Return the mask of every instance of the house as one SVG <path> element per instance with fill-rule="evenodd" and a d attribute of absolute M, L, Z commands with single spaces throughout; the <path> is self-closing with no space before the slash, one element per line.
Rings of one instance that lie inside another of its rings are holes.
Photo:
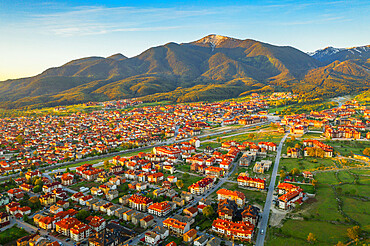
<path fill-rule="evenodd" d="M 39 221 L 39 227 L 45 230 L 51 230 L 55 228 L 55 222 L 56 222 L 54 218 L 49 216 L 48 216 L 41 218 Z"/>
<path fill-rule="evenodd" d="M 148 215 L 144 217 L 145 218 L 140 219 L 140 227 L 145 228 L 145 229 L 149 227 L 150 227 L 155 224 L 154 219 L 155 218 L 151 215 Z"/>
<path fill-rule="evenodd" d="M 140 211 L 142 211 L 146 212 L 148 208 L 152 203 L 153 205 L 153 200 L 150 198 L 139 195 L 133 194 L 129 199 L 129 207 L 136 209 Z"/>
<path fill-rule="evenodd" d="M 227 199 L 235 201 L 238 206 L 239 207 L 243 207 L 245 204 L 246 197 L 245 196 L 242 192 L 237 191 L 233 191 L 225 189 L 221 189 L 216 192 L 218 197 L 217 199 L 220 201 L 221 200 Z"/>
<path fill-rule="evenodd" d="M 106 193 L 106 198 L 110 201 L 111 201 L 116 198 L 117 198 L 119 194 L 117 190 L 109 190 L 107 194 Z"/>
<path fill-rule="evenodd" d="M 190 193 L 198 195 L 203 194 L 209 189 L 212 187 L 214 180 L 211 178 L 207 177 L 200 180 L 188 187 Z"/>
<path fill-rule="evenodd" d="M 165 202 L 155 203 L 151 204 L 148 208 L 148 213 L 153 214 L 160 217 L 165 216 L 172 210 L 171 207 L 167 201 L 163 201 Z"/>
<path fill-rule="evenodd" d="M 255 226 L 257 225 L 259 218 L 260 209 L 256 207 L 249 204 L 247 205 L 246 205 L 242 213 L 242 221 L 247 221 Z"/>
<path fill-rule="evenodd" d="M 174 234 L 182 236 L 182 235 L 190 229 L 190 224 L 185 222 L 182 222 L 174 218 L 167 218 L 167 219 L 163 221 L 163 223 L 164 227 L 168 228 L 170 232 L 174 233 Z"/>
<path fill-rule="evenodd" d="M 56 232 L 63 234 L 65 236 L 69 237 L 70 235 L 70 231 L 74 226 L 80 224 L 78 223 L 82 223 L 77 219 L 72 217 L 67 217 L 69 218 L 65 218 L 59 221 L 55 222 L 55 226 Z"/>
<path fill-rule="evenodd" d="M 94 199 L 92 195 L 85 195 L 87 196 L 80 197 L 79 200 L 79 204 L 85 206 L 87 202 L 92 200 Z"/>
<path fill-rule="evenodd" d="M 226 220 L 233 220 L 233 219 L 236 215 L 236 214 L 238 207 L 234 200 L 224 199 L 219 201 L 217 213 L 219 218 Z"/>
<path fill-rule="evenodd" d="M 41 205 L 46 206 L 48 206 L 54 204 L 56 201 L 56 195 L 53 193 L 48 193 L 46 194 L 39 197 L 39 198 Z"/>
<path fill-rule="evenodd" d="M 156 226 L 152 231 L 159 235 L 160 235 L 160 239 L 162 240 L 166 239 L 169 235 L 169 230 L 166 228 L 162 226 Z"/>
<path fill-rule="evenodd" d="M 206 245 L 206 244 L 208 241 L 208 237 L 204 234 L 195 239 L 193 244 L 195 245 L 193 246 L 202 246 Z"/>
<path fill-rule="evenodd" d="M 265 180 L 264 180 L 257 178 L 253 178 L 246 176 L 248 175 L 244 173 L 240 173 L 237 179 L 237 181 L 239 186 L 243 186 L 248 187 L 255 188 L 263 190 L 265 189 Z"/>
<path fill-rule="evenodd" d="M 151 231 L 147 231 L 145 234 L 145 242 L 151 245 L 157 245 L 161 239 L 160 237 L 161 236 L 156 233 Z"/>
<path fill-rule="evenodd" d="M 193 241 L 196 237 L 197 235 L 197 231 L 194 229 L 190 229 L 190 230 L 185 233 L 184 233 L 183 237 L 183 241 L 187 243 L 189 243 Z"/>
<path fill-rule="evenodd" d="M 67 186 L 71 185 L 73 184 L 74 176 L 72 173 L 64 173 L 61 177 L 61 179 L 62 185 Z"/>
<path fill-rule="evenodd" d="M 291 158 L 300 158 L 301 156 L 301 149 L 297 148 L 288 148 L 287 151 L 287 156 Z"/>
<path fill-rule="evenodd" d="M 227 237 L 228 239 L 244 241 L 249 241 L 251 240 L 254 229 L 254 225 L 248 222 L 234 222 L 227 220 L 219 219 L 215 219 L 212 224 L 212 230 L 219 235 Z"/>
<path fill-rule="evenodd" d="M 108 216 L 113 216 L 115 215 L 115 211 L 116 211 L 121 208 L 121 206 L 117 204 L 115 204 L 113 205 L 108 208 L 107 208 L 106 212 Z"/>
<path fill-rule="evenodd" d="M 91 230 L 90 226 L 87 225 L 81 222 L 79 222 L 70 229 L 70 235 L 71 239 L 75 241 L 76 242 L 84 241 L 85 239 L 89 237 Z"/>
<path fill-rule="evenodd" d="M 313 179 L 313 174 L 309 171 L 303 171 L 302 173 L 305 179 L 306 178 Z"/>
<path fill-rule="evenodd" d="M 0 212 L 0 228 L 1 228 L 10 224 L 10 219 L 8 214 L 4 212 Z"/>
<path fill-rule="evenodd" d="M 89 216 L 88 218 L 89 223 L 88 225 L 90 226 L 93 231 L 98 232 L 102 231 L 106 226 L 106 220 L 104 218 L 97 216 L 92 216 L 94 217 Z M 89 218 L 90 217 L 92 218 Z"/>
<path fill-rule="evenodd" d="M 52 205 L 49 210 L 50 213 L 52 214 L 56 214 L 64 210 L 63 209 L 63 208 L 60 207 L 56 205 Z"/>
<path fill-rule="evenodd" d="M 22 199 L 24 195 L 24 193 L 21 189 L 17 188 L 13 188 L 15 189 L 9 189 L 7 193 L 9 198 L 18 201 Z"/>
<path fill-rule="evenodd" d="M 10 201 L 10 200 L 7 194 L 0 194 L 0 206 L 2 206 L 7 205 Z"/>
<path fill-rule="evenodd" d="M 183 211 L 183 213 L 191 217 L 195 217 L 198 213 L 198 208 L 196 207 L 188 207 L 190 208 L 185 208 Z"/>
<path fill-rule="evenodd" d="M 297 203 L 301 204 L 304 196 L 303 189 L 302 189 L 298 186 L 288 183 L 281 183 L 277 186 L 278 192 L 281 196 L 278 199 L 278 204 L 279 208 L 284 209 L 288 209 L 292 207 L 296 203 Z"/>
<path fill-rule="evenodd" d="M 135 212 L 135 214 L 133 214 L 131 218 L 131 222 L 135 225 L 139 225 L 140 224 L 140 220 L 144 218 L 145 217 L 147 216 L 143 213 L 139 212 Z"/>

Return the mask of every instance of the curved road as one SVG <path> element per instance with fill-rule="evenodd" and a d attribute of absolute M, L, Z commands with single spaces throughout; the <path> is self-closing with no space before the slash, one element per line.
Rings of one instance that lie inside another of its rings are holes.
<path fill-rule="evenodd" d="M 265 236 L 268 223 L 270 210 L 272 202 L 272 200 L 277 173 L 282 150 L 283 144 L 286 139 L 288 135 L 288 133 L 286 133 L 282 139 L 278 147 L 274 166 L 272 174 L 270 183 L 268 189 L 268 191 L 264 208 L 262 215 L 262 219 L 260 223 L 259 232 L 256 242 L 256 246 L 263 246 L 264 244 Z M 259 233 L 263 230 L 263 234 Z"/>

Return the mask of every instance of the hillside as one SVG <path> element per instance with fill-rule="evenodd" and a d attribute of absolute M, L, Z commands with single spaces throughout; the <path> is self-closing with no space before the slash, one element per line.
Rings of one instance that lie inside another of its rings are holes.
<path fill-rule="evenodd" d="M 75 60 L 58 67 L 49 69 L 38 75 L 33 77 L 0 82 L 0 107 L 9 108 L 54 106 L 58 105 L 78 103 L 89 101 L 131 98 L 141 97 L 144 101 L 169 100 L 181 102 L 220 99 L 239 96 L 252 92 L 279 90 L 294 90 L 307 96 L 339 94 L 345 87 L 354 90 L 362 90 L 369 86 L 369 61 L 358 61 L 322 66 L 322 62 L 297 49 L 287 46 L 277 46 L 249 39 L 243 40 L 217 35 L 209 35 L 201 39 L 193 42 L 180 44 L 170 43 L 160 46 L 151 48 L 132 58 L 128 58 L 121 54 L 116 54 L 106 58 L 100 57 L 91 57 Z M 325 94 L 322 90 L 331 92 Z M 331 88 L 331 82 L 335 89 Z"/>

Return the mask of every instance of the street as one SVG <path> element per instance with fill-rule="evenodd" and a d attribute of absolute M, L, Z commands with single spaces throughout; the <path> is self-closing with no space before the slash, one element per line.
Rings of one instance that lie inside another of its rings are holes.
<path fill-rule="evenodd" d="M 260 222 L 259 229 L 259 231 L 256 242 L 256 246 L 263 246 L 264 244 L 265 237 L 269 218 L 270 209 L 271 207 L 273 194 L 276 180 L 277 173 L 281 155 L 282 148 L 285 141 L 288 135 L 289 134 L 285 134 L 280 143 L 277 150 L 277 153 L 273 170 L 270 183 L 268 189 L 268 191 L 265 203 L 264 209 L 262 213 L 262 218 Z M 262 229 L 263 230 L 263 234 L 261 234 Z"/>

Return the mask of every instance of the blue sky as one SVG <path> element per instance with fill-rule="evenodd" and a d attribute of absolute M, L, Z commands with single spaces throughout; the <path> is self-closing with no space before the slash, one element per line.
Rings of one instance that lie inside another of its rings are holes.
<path fill-rule="evenodd" d="M 289 45 L 304 51 L 311 51 L 329 46 L 340 47 L 350 47 L 370 44 L 370 6 L 369 1 L 228 1 L 46 1 L 29 0 L 18 1 L 0 0 L 0 80 L 36 75 L 49 67 L 59 66 L 73 59 L 89 56 L 107 56 L 118 53 L 131 57 L 139 54 L 150 47 L 172 42 L 180 43 L 193 41 L 209 34 L 218 34 L 241 39 L 253 39 L 277 45 Z"/>

